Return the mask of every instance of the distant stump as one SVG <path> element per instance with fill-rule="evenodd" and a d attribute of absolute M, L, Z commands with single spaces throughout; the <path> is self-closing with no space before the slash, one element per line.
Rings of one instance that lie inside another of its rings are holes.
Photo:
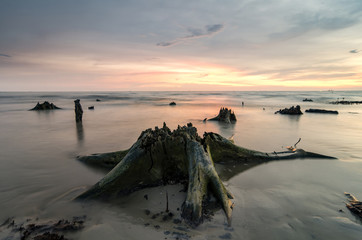
<path fill-rule="evenodd" d="M 225 108 L 220 108 L 219 115 L 213 118 L 207 120 L 210 121 L 217 121 L 227 123 L 235 123 L 237 120 L 235 114 L 231 109 Z M 204 120 L 205 123 L 206 119 L 206 117 Z"/>
<path fill-rule="evenodd" d="M 338 114 L 338 111 L 331 110 L 317 109 L 309 109 L 304 112 L 311 113 L 315 113 L 330 114 Z"/>
<path fill-rule="evenodd" d="M 289 108 L 281 109 L 275 112 L 275 114 L 280 114 L 295 115 L 299 115 L 304 114 L 301 111 L 300 106 L 298 105 L 295 107 L 293 106 Z"/>
<path fill-rule="evenodd" d="M 45 102 L 41 103 L 38 102 L 34 108 L 30 109 L 31 111 L 44 110 L 49 110 L 62 109 L 58 107 L 52 103 L 47 102 L 49 101 L 43 101 Z"/>

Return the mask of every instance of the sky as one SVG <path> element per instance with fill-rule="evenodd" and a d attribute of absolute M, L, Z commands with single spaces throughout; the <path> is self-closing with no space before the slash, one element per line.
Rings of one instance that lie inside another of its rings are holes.
<path fill-rule="evenodd" d="M 61 0 L 0 0 L 0 91 L 200 91 L 331 90 L 362 90 L 362 0 L 356 0 L 201 0 Z"/>

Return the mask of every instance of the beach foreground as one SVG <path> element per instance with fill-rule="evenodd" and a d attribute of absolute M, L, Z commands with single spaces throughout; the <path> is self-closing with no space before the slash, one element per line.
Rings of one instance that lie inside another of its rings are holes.
<path fill-rule="evenodd" d="M 183 238 L 200 239 L 292 239 L 361 239 L 362 227 L 358 219 L 346 209 L 344 192 L 349 192 L 362 200 L 362 194 L 359 185 L 362 174 L 362 163 L 360 154 L 362 105 L 332 105 L 328 103 L 342 97 L 351 100 L 360 101 L 361 92 L 230 92 L 226 93 L 162 92 L 121 92 L 117 93 L 0 93 L 1 162 L 0 177 L 0 222 L 12 217 L 19 222 L 27 219 L 70 219 L 75 216 L 87 216 L 84 229 L 65 236 L 75 239 L 145 239 Z M 101 179 L 106 171 L 87 167 L 76 160 L 76 156 L 128 149 L 137 139 L 142 130 L 156 126 L 162 127 L 163 121 L 172 128 L 192 122 L 201 135 L 204 131 L 218 133 L 227 138 L 233 135 L 237 145 L 265 152 L 280 151 L 302 139 L 297 147 L 339 158 L 332 161 L 310 159 L 289 161 L 273 162 L 255 167 L 236 175 L 232 172 L 237 166 L 216 165 L 217 171 L 231 172 L 222 179 L 226 187 L 235 195 L 235 205 L 233 211 L 232 225 L 228 227 L 226 217 L 222 211 L 217 211 L 211 219 L 194 229 L 182 222 L 179 208 L 186 197 L 181 185 L 163 186 L 141 190 L 111 202 L 75 202 L 71 200 Z M 300 116 L 290 116 L 274 115 L 275 110 L 299 104 L 302 109 L 315 108 L 338 110 L 339 115 L 328 115 L 304 114 Z M 203 122 L 203 118 L 213 118 L 221 107 L 229 107 L 234 110 L 238 121 L 234 124 L 221 124 L 217 122 Z M 94 111 L 84 110 L 82 125 L 75 124 L 73 100 L 80 98 L 84 109 L 94 105 Z M 41 112 L 27 111 L 38 102 L 48 101 L 60 106 L 63 110 Z M 164 219 L 166 204 L 166 191 L 169 199 L 169 208 L 173 215 L 168 219 Z M 4 229 L 0 234 L 1 238 L 7 237 L 8 232 Z M 312 98 L 314 102 L 301 102 L 305 98 Z M 177 102 L 176 106 L 169 106 L 170 101 Z"/>

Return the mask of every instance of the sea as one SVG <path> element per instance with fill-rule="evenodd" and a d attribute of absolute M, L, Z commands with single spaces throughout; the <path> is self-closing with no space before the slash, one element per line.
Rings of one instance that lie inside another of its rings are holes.
<path fill-rule="evenodd" d="M 362 91 L 304 91 L 197 92 L 0 92 L 0 225 L 10 217 L 17 223 L 29 220 L 44 221 L 62 219 L 70 219 L 75 216 L 86 216 L 85 227 L 80 231 L 67 233 L 66 237 L 73 239 L 279 239 L 362 239 L 362 222 L 346 208 L 346 191 L 362 201 L 362 105 L 337 105 L 329 103 L 337 100 L 362 101 Z M 74 201 L 75 197 L 100 180 L 108 171 L 87 166 L 77 160 L 77 156 L 129 149 L 144 129 L 162 127 L 164 121 L 171 130 L 191 122 L 197 128 L 200 136 L 205 132 L 215 132 L 227 138 L 233 136 L 236 145 L 264 152 L 282 151 L 298 142 L 297 147 L 308 151 L 336 157 L 336 160 L 314 159 L 303 159 L 271 162 L 244 170 L 234 171 L 238 166 L 216 166 L 231 174 L 223 179 L 225 185 L 234 196 L 234 206 L 231 226 L 228 225 L 223 211 L 216 209 L 211 218 L 205 220 L 200 226 L 193 228 L 181 221 L 180 208 L 186 196 L 181 185 L 160 186 L 141 190 L 121 198 L 116 202 L 86 202 Z M 202 121 L 217 115 L 221 107 L 231 108 L 235 113 L 238 122 L 232 124 Z M 37 102 L 50 101 L 62 109 L 47 111 L 29 111 Z M 297 116 L 274 114 L 277 110 L 291 107 L 299 104 L 304 115 Z M 74 106 L 75 99 L 79 99 L 84 111 L 82 124 L 76 124 Z M 169 203 L 169 209 L 174 215 L 172 220 L 165 221 L 156 214 L 165 211 L 167 198 Z M 3 227 L 0 231 L 0 239 L 17 239 L 18 235 Z M 303 112 L 311 108 L 335 110 L 340 114 L 320 114 Z M 314 102 L 303 102 L 306 97 Z M 176 106 L 170 106 L 169 102 L 175 102 Z"/>

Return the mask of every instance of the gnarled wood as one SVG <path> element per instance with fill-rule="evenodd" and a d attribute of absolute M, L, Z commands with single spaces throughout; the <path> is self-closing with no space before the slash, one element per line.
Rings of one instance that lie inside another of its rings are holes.
<path fill-rule="evenodd" d="M 81 161 L 94 165 L 98 162 L 100 166 L 114 167 L 106 176 L 86 192 L 80 195 L 77 199 L 103 199 L 128 194 L 142 188 L 167 184 L 183 183 L 188 186 L 187 196 L 182 208 L 182 216 L 191 226 L 196 226 L 202 222 L 203 216 L 203 203 L 209 193 L 213 194 L 220 202 L 230 225 L 232 209 L 232 197 L 223 184 L 215 168 L 214 162 L 222 164 L 232 163 L 242 165 L 246 164 L 251 167 L 269 161 L 300 158 L 333 158 L 328 156 L 307 152 L 300 149 L 292 151 L 265 153 L 247 149 L 235 145 L 230 141 L 215 133 L 205 133 L 203 137 L 198 136 L 196 128 L 190 123 L 186 126 L 180 127 L 172 131 L 164 124 L 163 128 L 148 129 L 142 132 L 138 139 L 129 150 L 103 154 L 99 154 L 77 158 Z"/>

